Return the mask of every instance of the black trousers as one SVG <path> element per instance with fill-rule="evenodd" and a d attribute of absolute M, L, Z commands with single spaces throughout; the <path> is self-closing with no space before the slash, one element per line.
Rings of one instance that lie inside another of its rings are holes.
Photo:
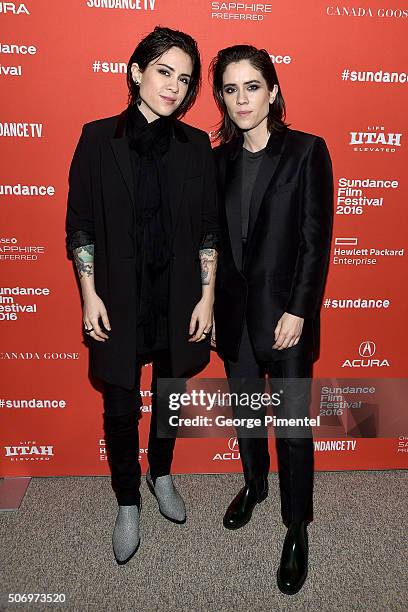
<path fill-rule="evenodd" d="M 136 383 L 134 388 L 129 390 L 116 385 L 104 383 L 104 417 L 105 439 L 109 464 L 112 476 L 112 485 L 119 505 L 139 505 L 140 501 L 139 489 L 141 478 L 141 470 L 139 462 L 139 443 L 138 424 L 140 417 L 140 408 L 142 404 L 140 393 L 140 385 L 141 369 L 146 360 L 138 360 L 137 365 Z M 148 447 L 148 458 L 151 474 L 153 479 L 170 473 L 175 443 L 175 437 L 169 438 L 158 438 L 157 431 L 158 410 L 157 405 L 157 379 L 170 377 L 169 354 L 167 350 L 157 351 L 151 356 L 153 369 L 152 376 L 152 409 Z"/>
<path fill-rule="evenodd" d="M 311 356 L 306 356 L 266 363 L 260 363 L 256 360 L 245 324 L 237 362 L 225 361 L 225 368 L 229 379 L 242 379 L 237 383 L 243 391 L 260 391 L 260 385 L 264 383 L 267 373 L 271 392 L 278 392 L 283 388 L 282 403 L 277 407 L 273 408 L 274 416 L 290 418 L 309 416 L 310 393 L 313 364 Z M 284 428 L 275 428 L 282 516 L 284 524 L 288 527 L 291 522 L 305 520 L 309 522 L 313 520 L 314 448 L 311 428 L 300 427 Z M 242 431 L 237 430 L 237 434 L 245 481 L 247 482 L 269 472 L 270 463 L 267 432 L 266 428 L 257 429 L 256 437 L 243 437 Z M 234 407 L 234 415 L 242 416 L 242 411 Z M 234 387 L 233 380 L 230 385 Z M 245 378 L 249 379 L 246 384 Z"/>

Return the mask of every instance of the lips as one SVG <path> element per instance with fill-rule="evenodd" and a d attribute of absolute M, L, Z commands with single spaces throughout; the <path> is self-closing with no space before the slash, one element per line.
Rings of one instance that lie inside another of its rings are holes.
<path fill-rule="evenodd" d="M 177 99 L 173 98 L 165 97 L 167 96 L 160 95 L 160 96 L 165 102 L 170 103 L 175 103 Z"/>
<path fill-rule="evenodd" d="M 251 111 L 238 111 L 237 114 L 238 116 L 243 117 L 247 116 L 251 113 L 253 112 Z"/>

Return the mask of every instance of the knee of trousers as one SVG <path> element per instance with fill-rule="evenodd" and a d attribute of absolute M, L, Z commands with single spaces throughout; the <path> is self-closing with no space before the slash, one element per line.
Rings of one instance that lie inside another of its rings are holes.
<path fill-rule="evenodd" d="M 124 416 L 129 414 L 138 413 L 142 404 L 140 394 L 137 396 L 127 392 L 118 392 L 105 392 L 104 397 L 104 412 L 105 416 L 112 417 Z"/>

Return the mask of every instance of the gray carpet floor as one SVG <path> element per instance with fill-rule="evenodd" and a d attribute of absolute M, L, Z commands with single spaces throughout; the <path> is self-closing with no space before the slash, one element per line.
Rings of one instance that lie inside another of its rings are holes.
<path fill-rule="evenodd" d="M 276 587 L 276 572 L 286 528 L 281 524 L 277 474 L 270 474 L 270 493 L 268 499 L 257 507 L 249 524 L 236 532 L 226 531 L 222 525 L 222 514 L 243 481 L 241 475 L 175 476 L 176 482 L 186 501 L 188 516 L 186 524 L 181 526 L 170 523 L 159 514 L 156 503 L 143 481 L 142 543 L 138 552 L 126 566 L 116 566 L 111 547 L 111 534 L 116 514 L 116 503 L 107 477 L 36 478 L 32 480 L 19 512 L 0 513 L 1 565 L 0 592 L 0 609 L 6 611 L 18 609 L 41 610 L 61 608 L 71 611 L 94 610 L 123 611 L 260 612 L 273 610 L 330 611 L 400 611 L 408 609 L 407 577 L 406 471 L 387 471 L 383 472 L 319 472 L 315 479 L 315 520 L 309 528 L 310 555 L 309 576 L 303 588 L 296 596 L 284 596 Z M 66 593 L 66 604 L 6 604 L 7 593 Z"/>

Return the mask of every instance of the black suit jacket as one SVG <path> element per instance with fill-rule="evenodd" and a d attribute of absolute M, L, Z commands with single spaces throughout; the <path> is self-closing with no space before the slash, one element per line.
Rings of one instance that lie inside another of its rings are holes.
<path fill-rule="evenodd" d="M 96 292 L 105 304 L 112 328 L 107 341 L 103 343 L 87 337 L 86 341 L 90 349 L 90 371 L 92 375 L 111 383 L 131 389 L 135 382 L 136 348 L 136 316 L 137 306 L 134 231 L 134 199 L 133 178 L 127 138 L 124 134 L 126 111 L 120 115 L 95 121 L 84 126 L 70 167 L 68 205 L 66 223 L 68 247 L 84 237 L 85 244 L 91 238 L 95 245 L 94 260 L 94 275 Z M 168 182 L 173 231 L 169 289 L 169 337 L 172 374 L 178 378 L 208 363 L 210 351 L 209 340 L 199 343 L 188 343 L 191 312 L 202 295 L 201 271 L 199 253 L 202 238 L 209 232 L 218 232 L 214 158 L 207 133 L 175 120 L 173 136 L 168 153 Z"/>
<path fill-rule="evenodd" d="M 333 215 L 333 183 L 331 161 L 325 142 L 322 138 L 295 130 L 287 129 L 273 133 L 269 139 L 252 195 L 250 210 L 249 229 L 244 262 L 242 252 L 241 225 L 241 154 L 243 139 L 238 138 L 215 149 L 220 204 L 219 208 L 220 238 L 215 300 L 215 319 L 218 350 L 223 357 L 232 360 L 237 359 L 245 317 L 256 358 L 263 362 L 290 358 L 307 353 L 314 359 L 318 358 L 320 333 L 320 309 L 329 260 Z M 302 335 L 297 346 L 282 350 L 272 349 L 275 328 L 284 311 L 305 318 Z"/>

